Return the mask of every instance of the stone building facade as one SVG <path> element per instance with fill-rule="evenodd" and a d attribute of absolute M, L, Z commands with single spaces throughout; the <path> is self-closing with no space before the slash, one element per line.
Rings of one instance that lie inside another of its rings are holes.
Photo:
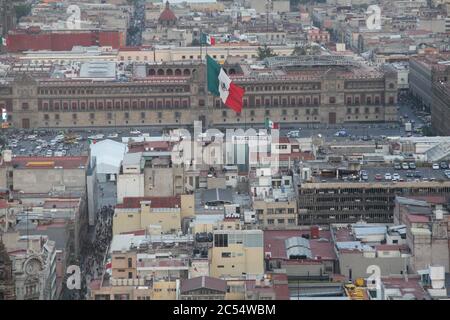
<path fill-rule="evenodd" d="M 380 122 L 397 120 L 397 99 L 396 74 L 391 72 L 380 72 L 372 70 L 341 69 L 333 66 L 303 68 L 292 68 L 287 71 L 280 69 L 256 72 L 247 65 L 224 65 L 225 69 L 235 83 L 243 87 L 246 91 L 243 102 L 244 106 L 242 114 L 237 114 L 225 106 L 219 98 L 207 93 L 205 65 L 197 63 L 170 63 L 147 66 L 145 77 L 136 77 L 127 82 L 82 80 L 76 79 L 33 79 L 31 75 L 17 76 L 14 81 L 0 85 L 0 107 L 7 109 L 9 121 L 14 128 L 79 127 L 166 125 L 167 126 L 192 125 L 196 119 L 209 126 L 227 126 L 261 124 L 268 118 L 273 121 L 282 123 L 333 124 L 353 122 Z"/>

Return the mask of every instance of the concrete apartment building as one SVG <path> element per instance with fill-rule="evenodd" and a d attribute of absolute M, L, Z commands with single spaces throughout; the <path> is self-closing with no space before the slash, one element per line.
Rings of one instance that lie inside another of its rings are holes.
<path fill-rule="evenodd" d="M 331 229 L 333 242 L 335 243 L 336 253 L 339 263 L 339 273 L 344 276 L 346 280 L 352 281 L 358 278 L 367 278 L 373 272 L 367 269 L 373 265 L 378 266 L 381 276 L 399 275 L 409 273 L 408 266 L 411 253 L 406 245 L 393 245 L 383 244 L 386 238 L 388 228 L 384 225 L 368 224 L 343 225 L 335 224 Z"/>
<path fill-rule="evenodd" d="M 253 208 L 255 211 L 258 220 L 264 229 L 285 229 L 294 228 L 298 227 L 298 209 L 296 200 L 294 198 L 290 201 L 267 199 L 265 200 L 262 199 L 253 201 Z"/>
<path fill-rule="evenodd" d="M 299 208 L 299 224 L 305 224 L 354 223 L 363 220 L 370 223 L 386 223 L 393 222 L 394 216 L 395 196 L 425 196 L 438 195 L 446 196 L 450 190 L 450 182 L 445 180 L 413 182 L 403 181 L 398 183 L 374 181 L 372 182 L 330 181 L 325 180 L 320 182 L 310 182 L 302 183 L 298 190 L 299 194 L 298 200 Z"/>
<path fill-rule="evenodd" d="M 447 82 L 450 77 L 450 68 L 444 63 L 450 60 L 450 55 L 442 53 L 442 54 L 431 52 L 423 55 L 419 55 L 410 59 L 409 74 L 409 82 L 410 92 L 421 101 L 424 106 L 425 107 L 432 110 L 432 124 L 433 122 L 433 111 L 431 108 L 435 98 L 440 99 L 440 92 L 432 89 L 435 82 Z M 435 108 L 435 126 L 436 130 L 440 130 L 437 122 L 439 117 L 441 117 L 446 114 L 443 111 L 439 112 L 439 108 Z M 442 99 L 446 95 L 441 95 Z"/>
<path fill-rule="evenodd" d="M 38 193 L 47 194 L 50 192 L 82 192 L 86 190 L 86 173 L 88 162 L 88 156 L 58 157 L 34 157 L 22 156 L 12 157 L 11 152 L 5 151 L 2 155 L 0 170 L 0 187 L 25 193 Z"/>
<path fill-rule="evenodd" d="M 121 169 L 117 179 L 117 200 L 120 204 L 125 197 L 138 197 L 159 196 L 166 197 L 178 195 L 185 192 L 185 175 L 187 174 L 182 166 L 173 165 L 171 161 L 171 151 L 143 151 L 145 152 L 129 153 L 125 154 Z"/>
<path fill-rule="evenodd" d="M 264 254 L 263 231 L 259 230 L 216 230 L 212 233 L 214 238 L 212 247 L 210 250 L 210 276 L 218 278 L 223 278 L 227 279 L 234 278 L 247 278 L 251 279 L 257 277 L 261 277 L 264 273 Z"/>
<path fill-rule="evenodd" d="M 450 79 L 450 67 L 448 67 L 449 72 L 447 78 L 446 76 L 447 81 L 437 82 L 433 83 L 432 88 L 433 99 L 431 106 L 431 115 L 432 127 L 434 132 L 439 135 L 450 135 L 450 130 L 447 124 L 450 120 L 449 104 L 450 98 L 450 81 L 447 79 Z"/>
<path fill-rule="evenodd" d="M 395 210 L 395 224 L 406 225 L 406 243 L 411 251 L 410 268 L 415 272 L 426 269 L 431 265 L 438 265 L 443 267 L 446 273 L 449 269 L 450 257 L 449 240 L 448 231 L 450 226 L 448 210 L 442 206 L 447 205 L 444 199 L 437 197 L 423 197 L 424 200 L 418 200 L 409 198 L 397 197 L 395 201 L 396 205 Z M 438 205 L 434 202 L 440 200 Z"/>
<path fill-rule="evenodd" d="M 194 195 L 180 195 L 182 196 L 164 197 L 125 197 L 123 203 L 116 206 L 113 221 L 113 235 L 141 230 L 146 230 L 149 232 L 156 232 L 159 234 L 167 234 L 176 233 L 181 231 L 181 225 L 182 217 L 193 215 L 194 209 Z"/>

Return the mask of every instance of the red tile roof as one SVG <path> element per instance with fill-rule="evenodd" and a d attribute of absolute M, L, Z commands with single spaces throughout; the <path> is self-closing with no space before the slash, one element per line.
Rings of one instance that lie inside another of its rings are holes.
<path fill-rule="evenodd" d="M 141 208 L 141 201 L 151 201 L 151 208 L 177 208 L 181 207 L 181 196 L 173 196 L 171 197 L 125 197 L 122 204 L 116 205 L 116 208 Z"/>
<path fill-rule="evenodd" d="M 8 208 L 9 204 L 8 206 L 8 201 L 4 200 L 5 199 L 0 199 L 0 209 L 3 209 Z"/>
<path fill-rule="evenodd" d="M 145 152 L 147 147 L 149 151 L 170 151 L 171 149 L 169 143 L 166 141 L 147 141 L 149 142 L 145 142 L 133 143 L 129 144 L 129 153 Z"/>
<path fill-rule="evenodd" d="M 410 214 L 405 218 L 408 220 L 412 223 L 428 223 L 430 220 L 428 216 L 422 215 L 418 215 Z"/>
<path fill-rule="evenodd" d="M 271 259 L 287 259 L 285 244 L 285 240 L 291 237 L 300 237 L 306 234 L 310 234 L 310 230 L 264 230 L 264 252 L 271 252 Z M 327 239 L 329 241 L 319 241 L 319 239 L 309 239 L 311 252 L 314 257 L 321 257 L 322 260 L 336 260 L 336 254 L 334 250 L 334 246 L 331 240 L 331 235 L 330 231 L 321 230 L 320 233 L 320 238 Z"/>
<path fill-rule="evenodd" d="M 428 295 L 425 290 L 420 283 L 420 275 L 409 275 L 407 281 L 403 276 L 401 277 L 391 276 L 393 277 L 382 277 L 382 282 L 386 289 L 396 288 L 400 290 L 403 295 L 408 293 L 413 295 L 418 300 L 427 300 L 429 299 Z"/>

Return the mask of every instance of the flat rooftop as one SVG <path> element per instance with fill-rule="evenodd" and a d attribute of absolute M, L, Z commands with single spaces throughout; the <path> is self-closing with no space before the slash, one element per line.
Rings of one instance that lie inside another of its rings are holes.
<path fill-rule="evenodd" d="M 17 156 L 12 159 L 12 164 L 15 169 L 78 169 L 83 169 L 87 168 L 88 160 L 88 156 L 81 156 L 59 157 L 37 157 L 21 156 Z"/>

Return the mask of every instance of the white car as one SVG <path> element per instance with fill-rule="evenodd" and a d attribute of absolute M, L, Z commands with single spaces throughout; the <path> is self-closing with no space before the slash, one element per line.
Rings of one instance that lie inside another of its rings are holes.
<path fill-rule="evenodd" d="M 438 163 L 433 163 L 432 168 L 434 170 L 439 170 L 440 168 L 440 167 Z"/>
<path fill-rule="evenodd" d="M 138 130 L 133 130 L 129 132 L 131 133 L 129 134 L 138 134 L 142 133 Z"/>
<path fill-rule="evenodd" d="M 109 133 L 107 137 L 110 138 L 117 138 L 118 136 L 118 134 L 116 133 L 111 133 L 110 135 Z"/>
<path fill-rule="evenodd" d="M 385 173 L 384 178 L 386 180 L 391 181 L 392 179 L 392 177 L 390 173 Z"/>
<path fill-rule="evenodd" d="M 300 136 L 300 131 L 298 130 L 293 130 L 295 131 L 290 131 L 287 133 L 287 137 L 291 137 L 296 138 Z"/>
<path fill-rule="evenodd" d="M 392 180 L 395 181 L 401 180 L 400 179 L 400 175 L 398 173 L 394 173 L 392 176 Z"/>

